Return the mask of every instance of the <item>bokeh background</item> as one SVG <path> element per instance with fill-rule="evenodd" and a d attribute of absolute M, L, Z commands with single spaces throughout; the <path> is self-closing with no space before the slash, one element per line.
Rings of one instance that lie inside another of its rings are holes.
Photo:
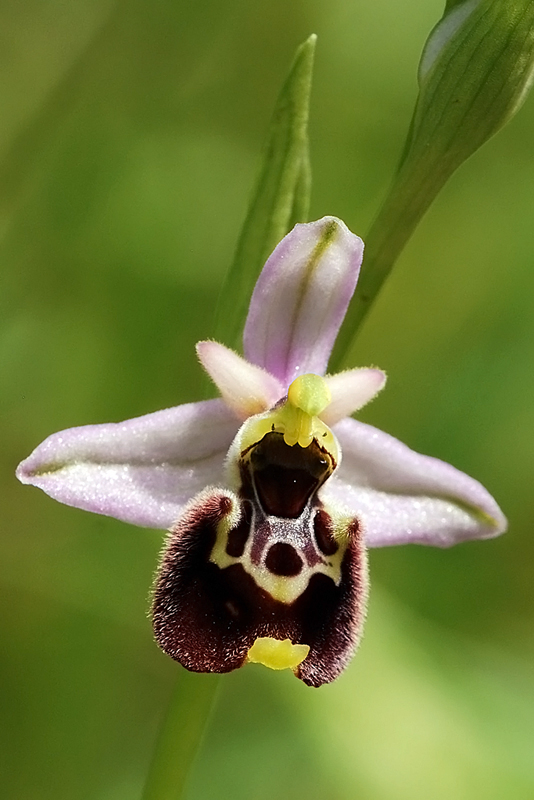
<path fill-rule="evenodd" d="M 363 237 L 386 189 L 404 140 L 416 94 L 416 69 L 423 42 L 443 10 L 439 0 L 208 0 L 198 4 L 177 0 L 2 0 L 0 7 L 0 169 L 1 590 L 2 796 L 11 800 L 138 800 L 155 738 L 180 669 L 155 648 L 147 615 L 148 593 L 163 535 L 59 505 L 37 490 L 16 484 L 14 466 L 53 430 L 86 423 L 119 420 L 196 399 L 203 386 L 192 345 L 211 334 L 214 305 L 242 223 L 270 113 L 297 45 L 312 32 L 319 34 L 311 122 L 314 183 L 311 217 L 335 213 Z M 456 173 L 421 224 L 362 330 L 352 363 L 379 365 L 390 373 L 388 388 L 362 417 L 420 450 L 442 458 L 480 479 L 496 495 L 511 523 L 503 538 L 440 551 L 415 546 L 371 552 L 372 589 L 366 635 L 358 657 L 334 685 L 311 691 L 288 674 L 251 666 L 223 678 L 213 720 L 190 780 L 188 800 L 280 798 L 346 800 L 530 800 L 534 795 L 533 577 L 534 329 L 534 103 L 531 97 L 515 120 Z"/>

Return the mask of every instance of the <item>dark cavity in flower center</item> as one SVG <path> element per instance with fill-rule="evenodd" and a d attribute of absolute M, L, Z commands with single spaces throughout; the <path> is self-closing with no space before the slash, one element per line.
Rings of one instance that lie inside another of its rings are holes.
<path fill-rule="evenodd" d="M 299 517 L 312 496 L 332 473 L 335 467 L 334 458 L 314 440 L 308 447 L 303 448 L 298 445 L 289 446 L 285 442 L 282 433 L 273 432 L 265 435 L 247 454 L 250 476 L 254 484 L 258 498 L 264 511 L 267 515 L 290 519 Z"/>

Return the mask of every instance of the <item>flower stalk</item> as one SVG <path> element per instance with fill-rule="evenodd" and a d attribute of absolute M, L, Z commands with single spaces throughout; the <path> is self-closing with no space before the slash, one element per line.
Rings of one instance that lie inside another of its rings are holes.
<path fill-rule="evenodd" d="M 219 676 L 211 675 L 197 675 L 184 670 L 180 670 L 167 713 L 159 734 L 143 793 L 142 800 L 178 800 L 182 798 L 191 768 L 199 749 L 216 700 L 219 683 Z"/>

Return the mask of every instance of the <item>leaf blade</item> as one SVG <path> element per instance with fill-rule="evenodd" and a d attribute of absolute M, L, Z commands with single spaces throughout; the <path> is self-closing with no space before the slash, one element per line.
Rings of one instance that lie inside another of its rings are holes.
<path fill-rule="evenodd" d="M 238 242 L 234 258 L 224 281 L 216 313 L 215 337 L 234 348 L 240 349 L 242 332 L 254 284 L 265 261 L 276 245 L 297 221 L 306 221 L 310 193 L 311 173 L 309 163 L 307 127 L 316 36 L 312 35 L 298 48 L 290 71 L 277 100 L 264 149 L 258 178 Z"/>

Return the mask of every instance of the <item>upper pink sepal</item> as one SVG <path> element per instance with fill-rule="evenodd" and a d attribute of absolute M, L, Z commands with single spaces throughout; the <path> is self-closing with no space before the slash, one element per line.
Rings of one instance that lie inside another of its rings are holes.
<path fill-rule="evenodd" d="M 363 254 L 363 241 L 350 231 L 342 221 L 334 217 L 325 217 L 315 222 L 298 224 L 277 246 L 267 261 L 257 282 L 252 296 L 243 338 L 245 358 L 274 375 L 286 388 L 300 374 L 311 373 L 324 374 L 333 345 L 356 285 Z"/>
<path fill-rule="evenodd" d="M 505 532 L 508 522 L 494 499 L 479 482 L 439 459 L 417 453 L 393 437 L 371 426 L 352 419 L 345 419 L 333 428 L 342 446 L 343 456 L 340 467 L 325 488 L 325 492 L 361 519 L 365 528 L 367 545 L 371 547 L 414 543 L 444 547 L 448 547 L 465 540 L 491 538 Z"/>
<path fill-rule="evenodd" d="M 242 421 L 253 415 L 264 412 L 273 406 L 285 394 L 285 390 L 281 383 L 272 375 L 260 367 L 250 363 L 230 349 L 221 344 L 214 341 L 203 341 L 196 344 L 197 354 L 202 365 L 217 387 L 227 405 L 234 410 L 238 418 Z"/>
<path fill-rule="evenodd" d="M 169 528 L 178 517 L 185 504 L 196 494 L 210 484 L 220 484 L 226 452 L 240 425 L 235 416 L 222 400 L 210 400 L 167 409 L 123 422 L 83 426 L 59 432 L 47 438 L 17 469 L 17 476 L 23 483 L 35 485 L 60 502 L 90 511 L 111 516 L 138 525 L 157 528 Z"/>
<path fill-rule="evenodd" d="M 326 376 L 326 381 L 331 393 L 332 401 L 320 415 L 321 419 L 328 425 L 331 426 L 360 409 L 373 399 L 383 388 L 386 382 L 386 375 L 382 370 L 375 368 L 358 368 L 331 375 Z"/>

